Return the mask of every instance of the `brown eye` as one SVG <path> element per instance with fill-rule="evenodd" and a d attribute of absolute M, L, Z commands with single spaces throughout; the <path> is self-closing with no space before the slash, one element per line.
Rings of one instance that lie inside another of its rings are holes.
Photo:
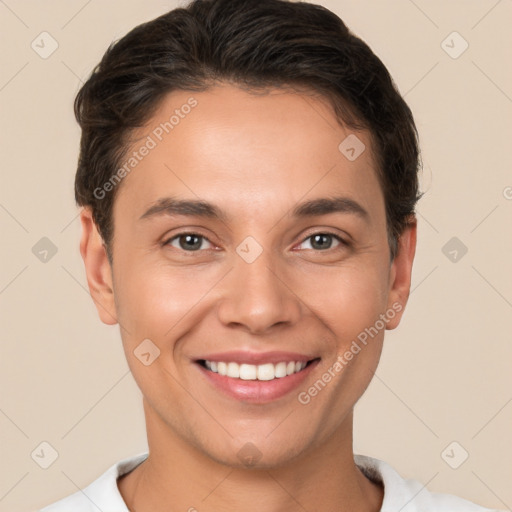
<path fill-rule="evenodd" d="M 327 250 L 340 245 L 346 245 L 344 241 L 342 240 L 336 235 L 328 233 L 316 233 L 306 238 L 301 245 L 306 244 L 309 240 L 309 247 L 302 247 L 305 249 L 312 249 L 316 251 L 322 251 Z"/>
<path fill-rule="evenodd" d="M 207 242 L 210 243 L 204 236 L 193 233 L 184 233 L 177 235 L 166 242 L 166 245 L 170 245 L 175 248 L 190 252 L 198 251 L 202 249 L 203 242 Z"/>
<path fill-rule="evenodd" d="M 324 250 L 325 249 L 329 249 L 332 245 L 332 238 L 330 235 L 322 234 L 316 234 L 311 237 L 311 244 L 314 249 Z"/>

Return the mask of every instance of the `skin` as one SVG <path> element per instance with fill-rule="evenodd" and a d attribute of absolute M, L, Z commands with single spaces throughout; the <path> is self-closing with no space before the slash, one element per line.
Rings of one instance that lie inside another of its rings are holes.
<path fill-rule="evenodd" d="M 125 354 L 135 380 L 142 391 L 150 458 L 118 481 L 119 490 L 131 511 L 183 511 L 194 507 L 199 511 L 379 511 L 384 490 L 364 476 L 354 463 L 352 445 L 353 407 L 369 384 L 381 356 L 384 328 L 305 406 L 296 397 L 322 377 L 364 329 L 397 303 L 403 308 L 385 326 L 391 330 L 398 325 L 409 294 L 416 239 L 416 224 L 414 218 L 400 237 L 397 257 L 391 262 L 387 237 L 384 200 L 373 157 L 371 135 L 364 130 L 356 133 L 367 149 L 354 161 L 349 161 L 337 147 L 353 131 L 339 124 L 329 104 L 320 97 L 289 90 L 275 90 L 256 95 L 224 83 L 199 94 L 176 90 L 167 96 L 150 122 L 141 130 L 135 147 L 192 96 L 199 104 L 122 180 L 114 206 L 113 264 L 112 268 L 88 207 L 81 212 L 82 231 L 81 249 L 91 293 L 103 323 L 120 325 Z M 229 397 L 211 385 L 199 370 L 195 360 L 205 354 L 238 349 L 259 352 L 278 350 L 297 352 L 321 359 L 299 388 L 272 402 L 257 405 Z M 157 215 L 142 219 L 142 215 L 161 198 L 170 197 L 211 202 L 226 214 L 222 220 L 194 215 Z M 357 202 L 368 213 L 338 212 L 296 218 L 290 214 L 300 202 L 339 195 Z M 160 356 L 146 367 L 133 353 L 143 339 L 149 339 L 160 349 Z M 264 250 L 254 262 L 248 264 L 235 250 L 250 235 Z M 262 454 L 258 462 L 249 468 L 236 455 L 249 442 Z M 197 251 L 180 244 L 180 233 L 200 234 Z M 322 249 L 310 236 L 329 232 L 347 243 L 329 237 Z"/>

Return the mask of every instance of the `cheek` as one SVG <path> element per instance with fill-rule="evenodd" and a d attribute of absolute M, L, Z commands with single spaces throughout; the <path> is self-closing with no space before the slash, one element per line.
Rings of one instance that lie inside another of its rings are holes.
<path fill-rule="evenodd" d="M 116 298 L 116 307 L 125 355 L 133 376 L 145 396 L 149 399 L 154 399 L 159 388 L 173 389 L 176 381 L 168 374 L 175 374 L 174 356 L 179 346 L 176 341 L 181 335 L 189 313 L 204 293 L 196 284 L 192 287 L 189 280 L 178 271 L 152 264 L 139 257 L 139 261 L 125 259 L 123 263 L 129 272 L 118 271 L 114 278 L 114 291 Z"/>
<path fill-rule="evenodd" d="M 323 431 L 325 435 L 332 433 L 340 424 L 366 389 L 371 380 L 376 369 L 381 355 L 385 326 L 380 316 L 386 311 L 386 288 L 387 278 L 374 263 L 374 267 L 367 265 L 344 266 L 331 275 L 322 277 L 318 275 L 316 280 L 304 281 L 304 294 L 309 281 L 311 285 L 307 295 L 315 315 L 328 329 L 324 347 L 325 351 L 318 374 L 319 378 L 307 388 L 302 389 L 297 402 L 308 407 L 312 416 L 317 414 L 323 417 Z"/>
<path fill-rule="evenodd" d="M 116 308 L 119 321 L 125 330 L 130 343 L 135 343 L 145 338 L 153 339 L 160 345 L 166 340 L 178 338 L 191 313 L 201 308 L 201 302 L 218 280 L 217 272 L 212 268 L 206 268 L 193 270 L 182 267 L 175 267 L 171 268 L 164 262 L 149 262 L 140 257 L 138 261 L 125 261 L 125 267 L 131 270 L 123 277 L 121 271 L 114 276 L 114 291 L 116 298 Z"/>
<path fill-rule="evenodd" d="M 342 349 L 367 328 L 373 326 L 378 319 L 380 314 L 384 313 L 387 305 L 387 275 L 384 269 L 375 264 L 360 263 L 336 268 L 331 268 L 328 272 L 320 270 L 315 273 L 305 272 L 297 282 L 298 296 L 307 297 L 307 305 L 319 320 L 326 325 L 330 332 L 335 334 L 338 351 Z"/>

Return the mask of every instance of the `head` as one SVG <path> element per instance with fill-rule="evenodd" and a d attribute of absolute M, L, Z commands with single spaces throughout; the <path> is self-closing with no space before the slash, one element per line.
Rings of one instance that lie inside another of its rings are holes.
<path fill-rule="evenodd" d="M 385 330 L 397 327 L 408 297 L 415 244 L 414 208 L 418 198 L 419 151 L 413 118 L 384 65 L 333 13 L 317 5 L 276 0 L 198 0 L 139 26 L 110 47 L 76 98 L 75 109 L 82 135 L 75 189 L 77 203 L 83 207 L 81 249 L 92 295 L 104 323 L 119 323 L 128 363 L 145 399 L 145 413 L 202 453 L 226 464 L 239 464 L 238 450 L 250 441 L 262 454 L 261 465 L 273 466 L 307 454 L 348 424 L 353 406 L 365 390 L 378 363 Z M 232 389 L 221 390 L 210 379 L 209 361 L 241 357 L 293 358 L 292 353 L 308 363 L 299 385 L 277 397 L 264 396 L 265 390 L 242 399 Z M 274 429 L 288 411 L 294 419 Z"/>

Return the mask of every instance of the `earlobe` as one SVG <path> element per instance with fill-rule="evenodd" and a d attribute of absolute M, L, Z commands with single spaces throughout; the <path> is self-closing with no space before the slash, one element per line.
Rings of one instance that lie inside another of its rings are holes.
<path fill-rule="evenodd" d="M 106 324 L 113 325 L 117 323 L 113 287 L 112 271 L 103 242 L 102 238 L 92 217 L 92 211 L 88 208 L 84 208 L 80 214 L 80 218 L 82 230 L 80 245 L 80 252 L 84 263 L 89 290 L 94 302 L 101 320 Z"/>
<path fill-rule="evenodd" d="M 390 269 L 390 289 L 388 297 L 388 308 L 393 310 L 397 313 L 392 317 L 387 324 L 386 329 L 390 330 L 396 328 L 399 324 L 404 310 L 407 303 L 410 292 L 412 268 L 416 248 L 417 222 L 415 217 L 411 217 L 410 221 L 398 240 L 398 244 L 397 253 Z"/>

